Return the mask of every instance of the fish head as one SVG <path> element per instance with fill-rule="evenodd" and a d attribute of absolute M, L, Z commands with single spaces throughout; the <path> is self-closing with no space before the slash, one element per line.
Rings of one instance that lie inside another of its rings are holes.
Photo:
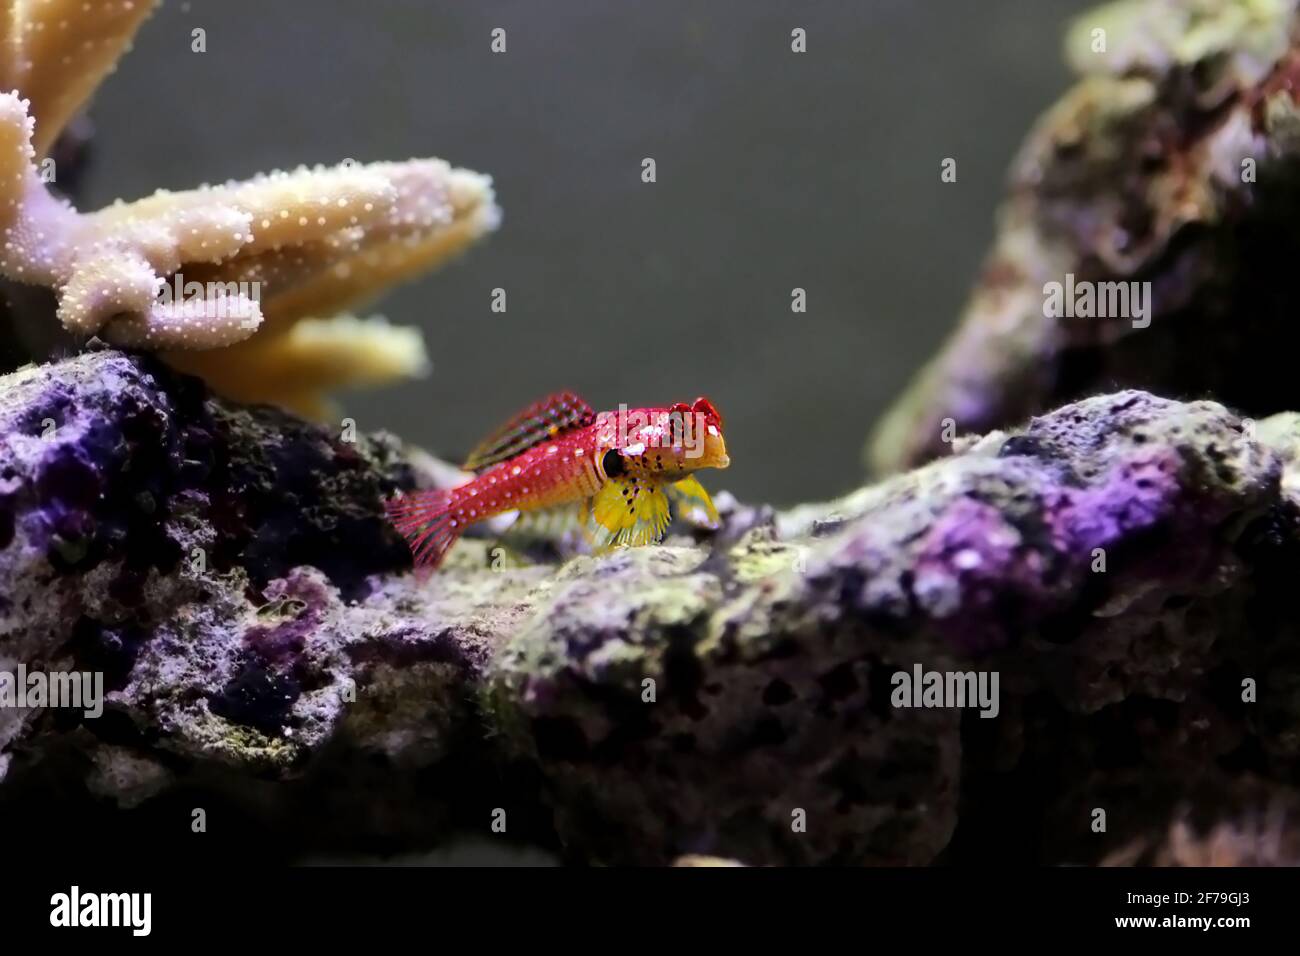
<path fill-rule="evenodd" d="M 694 404 L 678 403 L 668 407 L 636 409 L 621 412 L 618 427 L 610 430 L 608 443 L 601 459 L 603 473 L 610 478 L 626 475 L 654 482 L 676 482 L 693 472 L 705 468 L 727 468 L 730 462 L 723 435 L 721 415 L 707 398 L 699 398 Z"/>
<path fill-rule="evenodd" d="M 691 407 L 691 418 L 694 422 L 694 429 L 699 438 L 698 444 L 700 451 L 698 459 L 690 470 L 701 468 L 726 469 L 730 463 L 723 432 L 723 423 L 721 415 L 713 404 L 707 398 L 699 397 Z"/>

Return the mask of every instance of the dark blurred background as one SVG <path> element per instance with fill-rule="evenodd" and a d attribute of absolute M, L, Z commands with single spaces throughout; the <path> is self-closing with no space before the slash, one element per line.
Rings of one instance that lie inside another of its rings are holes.
<path fill-rule="evenodd" d="M 1070 82 L 1060 53 L 1063 27 L 1089 0 L 674 0 L 454 2 L 450 0 L 167 0 L 91 107 L 97 135 L 85 206 L 305 163 L 435 156 L 493 175 L 504 217 L 501 229 L 458 262 L 388 296 L 372 310 L 424 329 L 434 367 L 430 379 L 344 400 L 363 430 L 385 427 L 452 458 L 517 408 L 559 387 L 578 390 L 599 408 L 711 397 L 725 415 L 733 468 L 706 484 L 783 504 L 847 491 L 861 480 L 860 450 L 869 427 L 952 326 L 988 244 L 1006 167 L 1030 123 Z M 939 181 L 944 157 L 958 160 L 957 183 Z M 793 287 L 807 289 L 807 313 L 790 312 Z M 507 30 L 507 53 L 491 53 L 491 30 Z M 791 52 L 791 29 L 807 30 L 807 53 Z M 207 30 L 207 53 L 190 52 L 194 27 Z M 507 313 L 489 310 L 494 287 L 507 290 Z M 656 159 L 658 182 L 640 182 L 644 157 Z"/>

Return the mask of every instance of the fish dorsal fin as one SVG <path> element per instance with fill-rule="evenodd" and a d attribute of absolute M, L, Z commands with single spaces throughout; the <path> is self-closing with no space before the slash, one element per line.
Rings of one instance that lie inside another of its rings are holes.
<path fill-rule="evenodd" d="M 593 409 L 582 399 L 570 392 L 561 392 L 550 396 L 526 408 L 483 440 L 470 454 L 463 467 L 468 471 L 480 471 L 516 456 L 524 451 L 561 433 L 590 424 L 595 418 Z"/>

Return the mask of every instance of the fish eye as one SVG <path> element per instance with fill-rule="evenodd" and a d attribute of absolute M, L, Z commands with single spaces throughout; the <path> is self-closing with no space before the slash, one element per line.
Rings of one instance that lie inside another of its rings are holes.
<path fill-rule="evenodd" d="M 617 449 L 610 449 L 604 455 L 601 460 L 601 470 L 607 478 L 616 478 L 622 476 L 626 470 L 626 466 L 622 456 Z"/>

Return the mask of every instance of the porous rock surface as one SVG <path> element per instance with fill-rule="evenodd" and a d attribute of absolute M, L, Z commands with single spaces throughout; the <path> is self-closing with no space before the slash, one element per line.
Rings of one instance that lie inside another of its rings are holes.
<path fill-rule="evenodd" d="M 1003 427 L 1098 391 L 1132 386 L 1171 396 L 1213 397 L 1248 415 L 1263 417 L 1300 406 L 1294 366 L 1293 264 L 1300 250 L 1295 222 L 1300 211 L 1300 30 L 1296 0 L 1118 0 L 1080 14 L 1066 40 L 1067 59 L 1080 79 L 1035 123 L 1012 166 L 997 222 L 997 236 L 954 331 L 875 428 L 866 456 L 877 474 L 902 470 L 945 453 L 945 425 L 972 434 Z M 1125 299 L 1113 297 L 1120 284 L 1130 292 L 1128 313 L 1099 315 L 1048 303 L 1050 286 L 1088 287 L 1122 309 Z"/>
<path fill-rule="evenodd" d="M 1300 748 L 1300 670 L 1285 609 L 1299 555 L 1289 474 L 1300 432 L 1291 416 L 1250 424 L 1214 402 L 1179 403 L 1136 391 L 1093 397 L 1032 420 L 1025 428 L 965 442 L 947 458 L 828 503 L 778 513 L 723 500 L 724 528 L 712 535 L 680 528 L 664 545 L 589 556 L 560 543 L 506 548 L 488 532 L 460 541 L 444 569 L 422 583 L 380 506 L 387 494 L 439 481 L 447 470 L 389 436 L 325 430 L 269 408 L 231 405 L 152 359 L 104 349 L 0 377 L 0 668 L 99 670 L 110 692 L 103 715 L 0 709 L 0 812 L 35 821 L 76 818 L 101 842 L 148 830 L 187 850 L 195 807 L 226 835 L 196 852 L 282 854 L 419 851 L 463 835 L 539 847 L 573 863 L 663 863 L 694 854 L 748 863 L 925 863 L 1000 854 L 1040 862 L 1096 862 L 1173 821 L 1194 779 L 1258 780 L 1285 792 Z M 999 713 L 893 706 L 892 675 L 922 668 L 999 672 Z M 1109 810 L 1106 834 L 1089 827 L 1097 806 Z M 1243 702 L 1242 679 L 1258 682 L 1257 700 Z"/>

